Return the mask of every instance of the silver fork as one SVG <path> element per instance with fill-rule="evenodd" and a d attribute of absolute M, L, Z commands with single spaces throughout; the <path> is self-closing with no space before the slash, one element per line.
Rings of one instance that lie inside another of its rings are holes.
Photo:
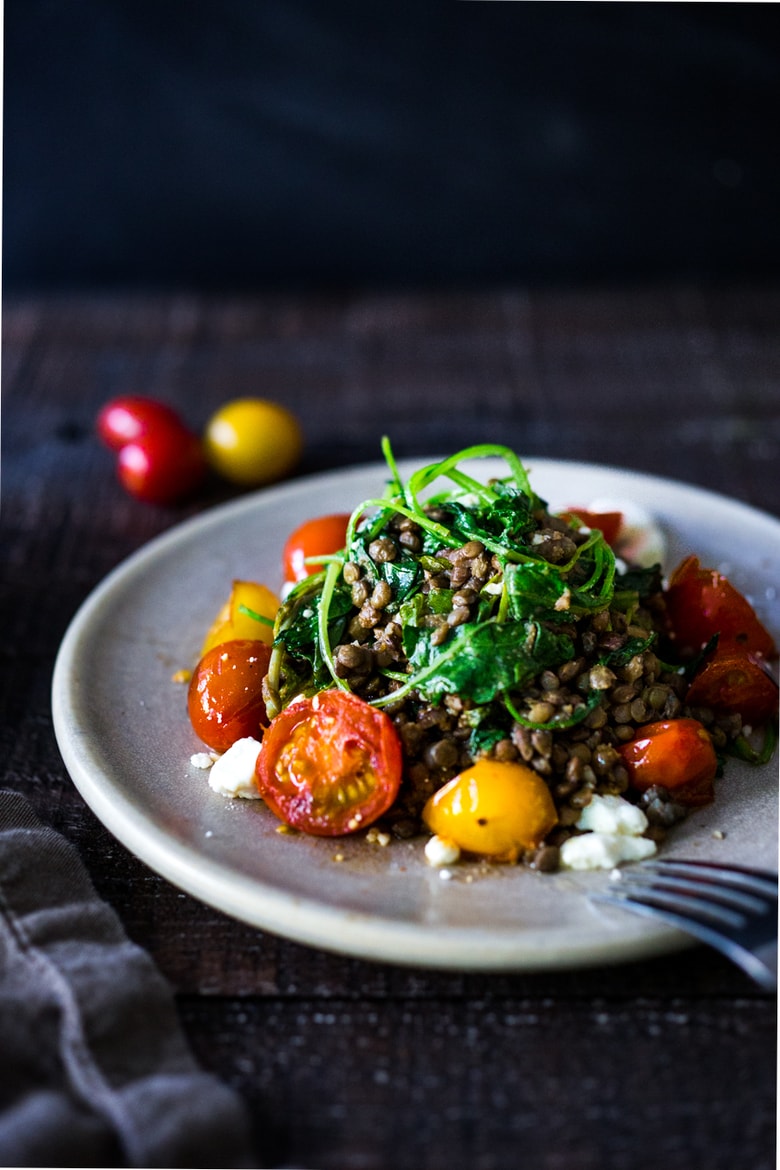
<path fill-rule="evenodd" d="M 661 919 L 718 949 L 737 964 L 764 989 L 777 989 L 778 874 L 748 868 L 700 861 L 661 859 L 614 871 L 609 889 L 590 895 L 594 901 L 623 907 L 639 914 Z"/>

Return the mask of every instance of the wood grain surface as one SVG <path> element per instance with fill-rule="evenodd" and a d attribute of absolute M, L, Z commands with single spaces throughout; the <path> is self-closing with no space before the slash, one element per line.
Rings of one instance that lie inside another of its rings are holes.
<path fill-rule="evenodd" d="M 498 1170 L 517 1165 L 549 1170 L 766 1170 L 775 1164 L 776 1003 L 721 958 L 700 947 L 648 962 L 551 974 L 483 975 L 404 969 L 327 954 L 250 929 L 180 893 L 121 847 L 86 808 L 65 771 L 53 736 L 49 694 L 55 651 L 77 607 L 104 575 L 148 539 L 232 494 L 216 481 L 181 508 L 151 508 L 126 497 L 115 480 L 111 456 L 92 435 L 96 411 L 112 395 L 141 392 L 173 403 L 197 427 L 226 399 L 249 394 L 281 399 L 302 418 L 308 444 L 299 475 L 377 459 L 381 434 L 390 434 L 398 457 L 444 453 L 475 441 L 505 441 L 525 455 L 595 461 L 659 474 L 711 489 L 780 515 L 780 287 L 638 288 L 274 297 L 107 296 L 10 300 L 4 306 L 2 469 L 2 786 L 27 794 L 41 816 L 77 846 L 101 895 L 116 908 L 130 936 L 148 950 L 176 990 L 182 1020 L 197 1057 L 247 1099 L 256 1127 L 257 1165 L 327 1170 Z"/>

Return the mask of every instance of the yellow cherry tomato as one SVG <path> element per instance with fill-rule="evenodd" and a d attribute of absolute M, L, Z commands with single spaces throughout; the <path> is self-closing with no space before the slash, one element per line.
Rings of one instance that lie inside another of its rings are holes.
<path fill-rule="evenodd" d="M 257 398 L 242 398 L 227 403 L 214 413 L 206 425 L 204 436 L 204 447 L 207 458 L 214 469 L 227 479 L 242 486 L 258 486 L 278 480 L 293 470 L 300 458 L 303 447 L 302 431 L 294 415 L 279 403 Z"/>
<path fill-rule="evenodd" d="M 258 640 L 270 645 L 273 641 L 273 626 L 259 622 L 243 609 L 248 609 L 273 622 L 280 603 L 278 597 L 264 585 L 249 581 L 234 580 L 229 598 L 222 607 L 207 634 L 201 650 L 201 658 L 216 645 L 235 640 Z"/>
<path fill-rule="evenodd" d="M 548 786 L 538 774 L 524 764 L 483 759 L 465 770 L 442 787 L 429 799 L 423 811 L 423 820 L 431 832 L 453 842 L 466 852 L 487 856 L 497 860 L 515 861 L 522 849 L 537 847 L 559 820 Z"/>

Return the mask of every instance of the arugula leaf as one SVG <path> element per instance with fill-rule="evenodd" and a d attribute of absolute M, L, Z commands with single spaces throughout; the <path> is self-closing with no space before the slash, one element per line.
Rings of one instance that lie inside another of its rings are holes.
<path fill-rule="evenodd" d="M 622 572 L 616 572 L 615 579 L 615 588 L 616 594 L 625 592 L 636 594 L 641 601 L 662 590 L 662 576 L 660 563 L 649 567 L 632 566 Z"/>
<path fill-rule="evenodd" d="M 525 533 L 534 527 L 529 500 L 509 485 L 498 483 L 492 486 L 498 497 L 489 502 L 488 507 L 476 505 L 468 507 L 457 501 L 451 501 L 446 504 L 446 510 L 452 517 L 453 527 L 467 539 L 479 539 L 489 547 L 497 545 L 515 549 Z"/>
<path fill-rule="evenodd" d="M 446 615 L 452 610 L 453 606 L 452 600 L 455 592 L 453 588 L 432 588 L 427 595 L 427 605 L 431 613 L 441 615 Z"/>
<path fill-rule="evenodd" d="M 509 613 L 514 620 L 518 621 L 533 617 L 559 618 L 560 614 L 554 608 L 563 596 L 568 587 L 558 570 L 545 561 L 520 564 L 507 564 L 504 568 L 504 576 L 509 602 Z"/>
<path fill-rule="evenodd" d="M 762 745 L 758 748 L 754 748 L 743 733 L 739 735 L 730 746 L 730 754 L 749 763 L 756 765 L 763 765 L 771 759 L 778 741 L 778 733 L 776 725 L 770 722 L 764 728 Z"/>
<path fill-rule="evenodd" d="M 322 593 L 310 590 L 297 596 L 292 604 L 288 601 L 282 608 L 277 623 L 275 642 L 281 644 L 292 654 L 312 662 L 318 659 L 318 627 Z M 330 602 L 328 614 L 331 641 L 335 644 L 340 641 L 347 623 L 347 618 L 353 609 L 350 590 L 340 585 L 333 592 Z"/>
<path fill-rule="evenodd" d="M 443 648 L 432 644 L 432 630 L 418 626 L 409 658 L 417 673 L 408 682 L 422 697 L 432 700 L 439 695 L 456 693 L 480 705 L 490 702 L 500 694 L 526 685 L 541 671 L 570 659 L 574 649 L 572 641 L 568 636 L 553 633 L 534 621 L 499 623 L 490 621 L 482 625 L 469 624 L 456 628 Z"/>
<path fill-rule="evenodd" d="M 469 738 L 468 749 L 471 756 L 475 759 L 480 755 L 488 753 L 499 741 L 507 737 L 507 729 L 493 725 L 475 727 Z"/>
<path fill-rule="evenodd" d="M 259 623 L 273 628 L 275 624 L 275 619 L 259 613 L 242 603 L 238 608 L 238 612 L 246 616 Z"/>
<path fill-rule="evenodd" d="M 378 566 L 379 574 L 393 590 L 395 596 L 393 605 L 397 607 L 400 601 L 419 585 L 423 577 L 422 569 L 418 561 L 414 557 L 408 556 L 392 561 L 384 562 Z"/>
<path fill-rule="evenodd" d="M 630 637 L 623 646 L 616 650 L 610 652 L 599 661 L 610 668 L 614 666 L 618 667 L 626 665 L 635 656 L 651 648 L 655 642 L 657 636 L 655 632 L 650 632 L 646 638 Z"/>

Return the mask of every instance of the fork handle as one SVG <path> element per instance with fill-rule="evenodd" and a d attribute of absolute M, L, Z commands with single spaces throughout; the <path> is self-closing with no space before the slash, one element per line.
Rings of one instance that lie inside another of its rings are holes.
<path fill-rule="evenodd" d="M 777 990 L 778 941 L 774 939 L 752 948 L 751 955 L 755 960 L 757 970 L 749 970 L 754 977 L 766 990 Z"/>

